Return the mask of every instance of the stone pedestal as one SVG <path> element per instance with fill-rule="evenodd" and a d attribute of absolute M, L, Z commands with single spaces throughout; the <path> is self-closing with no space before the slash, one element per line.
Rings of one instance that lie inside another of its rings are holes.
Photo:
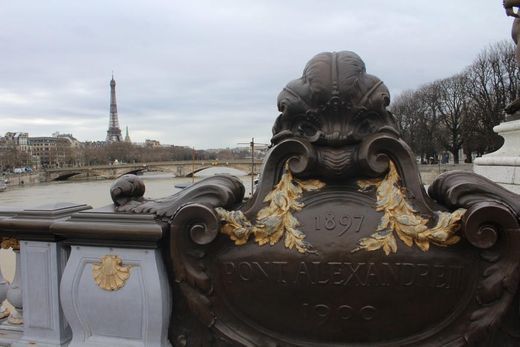
<path fill-rule="evenodd" d="M 11 246 L 16 253 L 16 270 L 15 277 L 7 293 L 7 299 L 15 308 L 11 315 L 0 327 L 0 345 L 6 345 L 16 347 L 38 346 L 45 347 L 65 347 L 71 339 L 71 332 L 63 315 L 59 298 L 59 285 L 68 255 L 68 246 L 64 246 L 50 231 L 51 225 L 58 221 L 66 220 L 70 215 L 80 211 L 90 209 L 90 206 L 70 203 L 59 203 L 25 209 L 14 213 L 0 213 L 0 236 L 19 240 L 19 251 L 15 245 Z M 17 321 L 24 324 L 15 325 Z"/>
<path fill-rule="evenodd" d="M 504 144 L 500 149 L 492 153 L 487 154 L 480 158 L 476 158 L 474 162 L 474 172 L 483 176 L 491 180 L 516 193 L 520 193 L 520 120 L 504 122 L 499 125 L 494 127 L 495 132 L 504 138 Z"/>
<path fill-rule="evenodd" d="M 104 346 L 119 347 L 171 347 L 168 338 L 168 330 L 172 306 L 171 294 L 166 271 L 159 246 L 163 235 L 169 230 L 167 224 L 156 221 L 153 215 L 118 214 L 111 205 L 106 207 L 77 213 L 67 220 L 56 222 L 51 228 L 54 234 L 63 237 L 71 250 L 60 284 L 60 298 L 63 311 L 72 331 L 72 339 L 68 347 L 100 347 Z"/>
<path fill-rule="evenodd" d="M 61 288 L 61 300 L 64 313 L 72 329 L 73 335 L 69 347 L 134 346 L 166 347 L 170 345 L 167 340 L 167 331 L 171 306 L 171 300 L 167 277 L 159 251 L 155 249 L 138 249 L 80 246 L 74 245 L 62 279 Z M 123 280 L 118 285 L 110 279 L 114 274 L 110 269 L 114 263 L 103 261 L 108 256 L 121 261 L 120 265 L 128 275 L 120 276 Z"/>
<path fill-rule="evenodd" d="M 61 242 L 21 241 L 21 272 L 24 285 L 23 297 L 24 309 L 24 331 L 22 339 L 14 344 L 15 347 L 32 346 L 36 343 L 40 346 L 51 347 L 57 347 L 66 346 L 71 338 L 71 331 L 63 316 L 59 300 L 59 284 L 64 267 L 67 260 L 67 253 Z"/>

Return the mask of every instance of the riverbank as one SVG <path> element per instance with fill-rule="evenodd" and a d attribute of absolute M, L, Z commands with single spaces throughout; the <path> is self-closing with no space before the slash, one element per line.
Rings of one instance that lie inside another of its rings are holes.
<path fill-rule="evenodd" d="M 5 180 L 8 187 L 17 186 L 32 185 L 41 183 L 40 178 L 40 174 L 38 173 L 16 173 L 18 174 L 12 173 L 14 174 L 10 174 L 2 176 L 0 178 L 1 179 Z"/>

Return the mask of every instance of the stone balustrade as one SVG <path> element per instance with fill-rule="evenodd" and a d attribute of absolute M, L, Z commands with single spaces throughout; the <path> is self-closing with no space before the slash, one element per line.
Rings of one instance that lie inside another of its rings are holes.
<path fill-rule="evenodd" d="M 45 206 L 32 209 L 0 211 L 0 235 L 3 241 L 2 248 L 12 248 L 16 256 L 16 273 L 13 281 L 9 284 L 0 273 L 0 301 L 10 303 L 9 309 L 4 302 L 0 311 L 0 345 L 17 346 L 170 346 L 167 336 L 169 317 L 171 310 L 171 298 L 166 271 L 158 246 L 162 239 L 165 226 L 155 221 L 152 216 L 142 215 L 115 216 L 109 208 L 94 210 L 89 206 L 65 203 Z"/>
<path fill-rule="evenodd" d="M 14 264 L 2 264 L 5 268 L 14 265 L 14 275 L 10 282 L 5 277 L 3 272 L 0 268 L 0 332 L 3 332 L 0 336 L 0 344 L 4 344 L 17 340 L 21 337 L 23 329 L 23 302 L 21 286 L 21 270 L 20 249 L 19 242 L 10 235 L 2 234 L 0 245 L 2 249 L 15 253 L 7 256 L 10 261 L 14 257 Z M 2 207 L 0 211 L 0 220 L 12 217 L 19 213 L 20 209 L 15 209 Z"/>

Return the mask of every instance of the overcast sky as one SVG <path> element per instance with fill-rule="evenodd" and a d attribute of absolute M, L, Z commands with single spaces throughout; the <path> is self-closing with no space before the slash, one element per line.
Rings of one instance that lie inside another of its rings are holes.
<path fill-rule="evenodd" d="M 269 142 L 271 127 L 277 115 L 276 97 L 289 80 L 300 77 L 305 63 L 316 54 L 323 51 L 351 50 L 359 54 L 366 63 L 367 71 L 382 79 L 395 97 L 399 92 L 461 71 L 487 46 L 500 40 L 510 40 L 511 17 L 506 17 L 501 0 L 433 0 L 245 1 L 187 1 L 160 0 L 134 1 L 125 0 L 51 1 L 0 0 L 0 134 L 10 131 L 26 131 L 31 136 L 50 136 L 52 132 L 71 133 L 80 140 L 104 140 L 109 120 L 109 81 L 113 70 L 116 78 L 119 119 L 122 130 L 128 126 L 132 140 L 142 142 L 146 139 L 155 139 L 167 144 L 194 146 L 198 148 L 233 147 L 254 137 L 260 142 Z"/>

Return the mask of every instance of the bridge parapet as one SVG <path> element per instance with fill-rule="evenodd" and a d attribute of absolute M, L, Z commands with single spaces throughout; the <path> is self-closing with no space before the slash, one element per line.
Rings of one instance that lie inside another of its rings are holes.
<path fill-rule="evenodd" d="M 11 247 L 16 253 L 16 279 L 10 284 L 0 279 L 0 299 L 8 299 L 15 309 L 7 312 L 8 320 L 0 315 L 0 344 L 18 346 L 42 345 L 47 346 L 90 346 L 93 340 L 100 346 L 170 346 L 167 337 L 169 317 L 171 310 L 171 298 L 167 275 L 159 246 L 166 231 L 166 224 L 156 221 L 152 215 L 115 214 L 112 206 L 95 210 L 85 205 L 58 204 L 17 211 L 11 210 L 0 212 L 0 234 L 3 238 L 2 246 Z"/>
<path fill-rule="evenodd" d="M 66 180 L 72 177 L 89 178 L 99 178 L 114 179 L 126 174 L 135 174 L 139 172 L 153 171 L 168 172 L 172 173 L 179 177 L 190 177 L 195 173 L 207 168 L 218 167 L 226 167 L 238 169 L 248 174 L 251 174 L 251 160 L 238 160 L 222 161 L 210 160 L 208 161 L 183 161 L 155 162 L 131 164 L 105 165 L 64 168 L 55 168 L 43 170 L 41 181 L 45 181 Z M 252 174 L 258 174 L 263 161 L 261 160 L 255 160 L 255 172 Z"/>

